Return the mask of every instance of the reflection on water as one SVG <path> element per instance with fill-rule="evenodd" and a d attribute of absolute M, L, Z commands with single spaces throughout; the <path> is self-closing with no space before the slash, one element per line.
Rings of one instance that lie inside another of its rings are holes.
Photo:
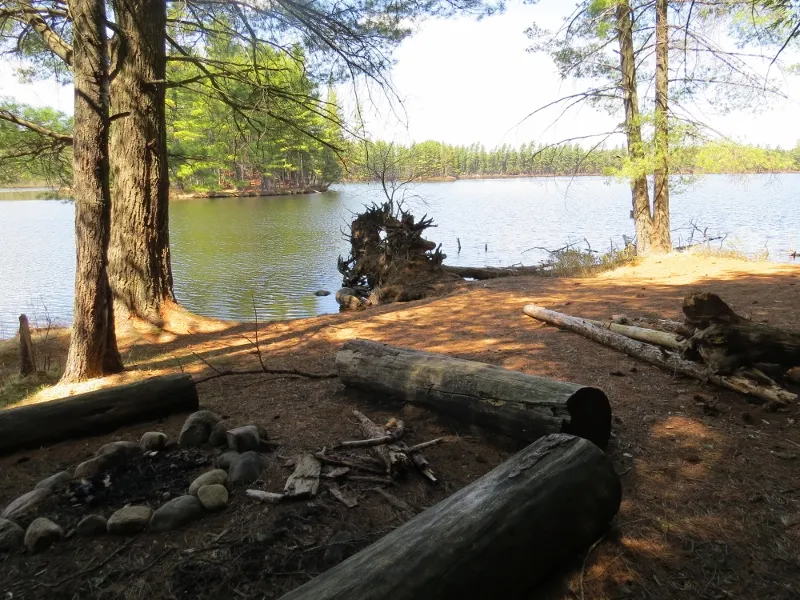
<path fill-rule="evenodd" d="M 341 232 L 362 205 L 382 199 L 378 185 L 349 183 L 323 194 L 279 197 L 209 199 L 171 202 L 171 239 L 176 293 L 180 301 L 199 314 L 235 319 L 252 320 L 255 307 L 261 320 L 302 317 L 338 310 L 333 296 L 317 297 L 312 294 L 318 289 L 337 290 L 341 282 L 335 259 L 348 250 Z M 426 212 L 439 226 L 429 231 L 428 238 L 441 243 L 449 264 L 482 265 L 535 264 L 546 255 L 535 247 L 557 248 L 570 241 L 604 250 L 622 244 L 622 234 L 634 234 L 629 216 L 630 198 L 626 184 L 593 177 L 456 181 L 415 185 L 405 202 L 420 216 Z M 42 323 L 46 314 L 62 323 L 70 321 L 74 268 L 73 209 L 72 203 L 34 200 L 23 202 L 0 202 L 0 338 L 14 334 L 21 311 Z M 709 176 L 672 198 L 674 239 L 687 241 L 691 220 L 712 233 L 729 234 L 726 243 L 749 253 L 767 248 L 774 260 L 785 260 L 792 236 L 800 243 L 800 213 L 794 204 L 800 191 L 800 175 L 739 177 Z M 0 200 L 36 197 L 41 192 L 29 190 L 23 193 L 0 193 Z M 456 239 L 461 240 L 462 252 L 457 252 Z"/>

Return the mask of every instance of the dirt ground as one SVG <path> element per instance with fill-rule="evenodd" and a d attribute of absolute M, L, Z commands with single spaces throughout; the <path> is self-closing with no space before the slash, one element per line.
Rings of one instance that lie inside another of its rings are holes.
<path fill-rule="evenodd" d="M 800 411 L 796 405 L 774 413 L 748 403 L 744 397 L 662 371 L 583 338 L 534 321 L 520 312 L 531 301 L 573 315 L 601 318 L 620 313 L 679 319 L 683 295 L 696 289 L 719 293 L 738 313 L 775 326 L 799 329 L 798 267 L 720 258 L 677 255 L 629 266 L 589 279 L 519 278 L 469 284 L 446 297 L 296 321 L 264 323 L 259 329 L 260 348 L 269 367 L 331 372 L 335 353 L 345 339 L 360 337 L 482 361 L 529 373 L 599 387 L 609 395 L 613 412 L 613 438 L 608 449 L 623 483 L 623 504 L 612 529 L 584 556 L 579 556 L 545 588 L 531 592 L 530 599 L 689 598 L 792 599 L 800 597 L 800 524 L 786 527 L 781 518 L 800 514 Z M 198 384 L 201 405 L 242 424 L 259 422 L 278 444 L 262 489 L 279 492 L 291 470 L 282 465 L 298 452 L 361 436 L 351 410 L 357 408 L 379 422 L 398 416 L 407 422 L 409 445 L 446 434 L 451 441 L 425 451 L 441 483 L 434 487 L 413 474 L 388 489 L 412 508 L 396 509 L 373 491 L 374 483 L 350 483 L 360 505 L 349 510 L 323 489 L 316 500 L 276 506 L 258 505 L 234 490 L 228 509 L 171 534 L 143 534 L 131 539 L 71 537 L 39 555 L 0 555 L 0 590 L 5 598 L 275 598 L 304 582 L 490 470 L 518 449 L 518 444 L 386 399 L 348 392 L 334 379 L 280 378 L 262 375 L 220 377 Z M 256 368 L 252 324 L 236 324 L 215 332 L 181 336 L 140 334 L 121 343 L 130 372 L 104 381 L 103 385 L 182 369 L 202 378 L 224 368 Z M 143 432 L 157 428 L 176 438 L 185 414 L 156 423 L 138 424 L 98 438 L 76 440 L 0 458 L 0 507 L 32 488 L 41 478 L 85 460 L 102 444 L 116 439 L 137 440 Z M 189 464 L 171 485 L 182 484 L 209 467 Z M 64 389 L 48 389 L 26 400 L 32 403 L 65 394 Z M 58 518 L 64 509 L 52 504 L 41 512 Z M 58 356 L 64 339 L 55 335 L 50 352 Z M 330 543 L 342 531 L 351 535 L 346 544 Z M 109 514 L 114 503 L 98 509 Z"/>

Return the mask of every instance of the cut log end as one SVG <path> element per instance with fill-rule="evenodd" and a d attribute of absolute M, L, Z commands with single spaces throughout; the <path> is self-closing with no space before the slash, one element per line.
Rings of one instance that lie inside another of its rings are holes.
<path fill-rule="evenodd" d="M 607 395 L 597 388 L 584 387 L 577 390 L 567 401 L 567 408 L 571 417 L 570 421 L 564 423 L 563 432 L 589 440 L 599 447 L 605 449 L 609 443 L 612 419 L 611 407 Z"/>

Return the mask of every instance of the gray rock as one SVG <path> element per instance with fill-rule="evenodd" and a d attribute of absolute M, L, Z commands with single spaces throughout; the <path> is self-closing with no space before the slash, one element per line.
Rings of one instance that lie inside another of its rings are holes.
<path fill-rule="evenodd" d="M 79 536 L 90 537 L 107 533 L 107 520 L 104 516 L 97 514 L 93 514 L 85 517 L 79 522 L 76 528 L 76 531 Z"/>
<path fill-rule="evenodd" d="M 137 455 L 141 452 L 140 446 L 134 442 L 126 441 L 116 441 L 103 445 L 95 454 L 96 457 L 109 455 L 116 456 L 123 456 L 126 458 Z"/>
<path fill-rule="evenodd" d="M 342 308 L 351 310 L 355 309 L 363 305 L 363 301 L 358 297 L 353 289 L 349 288 L 342 288 L 336 292 L 335 298 L 337 302 Z"/>
<path fill-rule="evenodd" d="M 67 471 L 62 471 L 44 479 L 37 483 L 35 487 L 37 489 L 47 488 L 56 491 L 62 489 L 67 486 L 72 479 L 72 475 Z"/>
<path fill-rule="evenodd" d="M 42 502 L 50 497 L 53 493 L 50 488 L 37 488 L 19 497 L 8 505 L 0 514 L 0 518 L 13 519 L 22 515 L 32 510 Z"/>
<path fill-rule="evenodd" d="M 161 532 L 179 528 L 199 518 L 202 514 L 202 506 L 199 500 L 195 496 L 187 495 L 183 495 L 171 500 L 154 512 L 150 523 L 149 530 L 153 532 Z"/>
<path fill-rule="evenodd" d="M 46 518 L 41 517 L 32 521 L 25 533 L 24 544 L 27 550 L 32 553 L 38 553 L 48 548 L 54 543 L 62 538 L 64 534 L 63 529 L 58 525 Z"/>
<path fill-rule="evenodd" d="M 76 467 L 74 477 L 78 479 L 91 477 L 98 474 L 125 463 L 128 459 L 141 453 L 142 449 L 137 443 L 125 441 L 117 441 L 104 445 L 96 452 L 95 457 L 83 462 Z"/>
<path fill-rule="evenodd" d="M 122 508 L 113 513 L 107 522 L 107 529 L 108 533 L 116 535 L 130 535 L 138 533 L 144 530 L 149 523 L 153 513 L 149 506 L 134 505 Z"/>
<path fill-rule="evenodd" d="M 331 292 L 327 290 L 321 289 L 314 292 L 314 296 L 322 297 L 330 295 Z"/>
<path fill-rule="evenodd" d="M 228 475 L 226 471 L 221 469 L 215 469 L 202 474 L 199 476 L 190 484 L 188 492 L 191 495 L 197 495 L 199 488 L 205 485 L 220 484 L 225 484 L 228 478 Z"/>
<path fill-rule="evenodd" d="M 203 507 L 209 511 L 216 511 L 224 509 L 228 504 L 229 495 L 227 490 L 224 485 L 218 484 L 213 484 L 201 486 L 197 492 L 198 499 Z"/>
<path fill-rule="evenodd" d="M 167 443 L 167 436 L 162 432 L 146 432 L 142 437 L 139 444 L 142 451 L 154 451 L 163 450 Z"/>
<path fill-rule="evenodd" d="M 191 414 L 186 420 L 180 433 L 179 440 L 180 447 L 197 447 L 209 441 L 212 429 L 221 419 L 217 414 L 207 410 L 202 410 Z"/>
<path fill-rule="evenodd" d="M 248 451 L 238 456 L 232 463 L 229 469 L 229 478 L 232 483 L 237 483 L 246 484 L 251 483 L 261 478 L 263 467 L 261 456 L 257 453 L 252 451 Z"/>
<path fill-rule="evenodd" d="M 255 451 L 259 450 L 261 443 L 260 433 L 259 428 L 255 425 L 248 425 L 229 430 L 226 435 L 228 448 L 237 452 Z"/>
<path fill-rule="evenodd" d="M 95 457 L 81 463 L 76 467 L 74 475 L 76 479 L 88 478 L 105 471 L 115 466 L 123 463 L 127 458 L 123 455 L 107 454 Z"/>
<path fill-rule="evenodd" d="M 332 566 L 342 561 L 346 556 L 348 545 L 354 539 L 354 535 L 348 531 L 344 530 L 338 532 L 328 541 L 324 556 L 324 561 L 328 566 Z"/>
<path fill-rule="evenodd" d="M 227 431 L 232 428 L 230 422 L 226 420 L 222 420 L 214 425 L 208 440 L 210 444 L 216 447 L 227 446 Z"/>
<path fill-rule="evenodd" d="M 233 461 L 241 455 L 237 452 L 233 451 L 227 451 L 222 454 L 216 459 L 215 464 L 218 468 L 228 470 Z"/>
<path fill-rule="evenodd" d="M 22 546 L 25 533 L 21 527 L 12 521 L 5 519 L 0 519 L 0 552 L 12 552 L 17 550 Z"/>

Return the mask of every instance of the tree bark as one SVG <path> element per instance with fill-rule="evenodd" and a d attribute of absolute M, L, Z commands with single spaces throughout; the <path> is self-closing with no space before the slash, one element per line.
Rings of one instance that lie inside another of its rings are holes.
<path fill-rule="evenodd" d="M 187 375 L 167 375 L 112 388 L 108 388 L 77 395 L 69 398 L 0 411 L 0 453 L 7 453 L 26 448 L 34 448 L 45 444 L 78 437 L 96 435 L 112 431 L 118 427 L 166 416 L 174 413 L 198 410 L 198 395 L 192 378 Z"/>
<path fill-rule="evenodd" d="M 656 346 L 637 341 L 592 324 L 583 319 L 567 315 L 532 304 L 527 304 L 522 311 L 531 317 L 574 332 L 633 357 L 666 369 L 704 382 L 708 382 L 749 396 L 759 403 L 772 402 L 783 404 L 796 400 L 798 396 L 777 386 L 759 385 L 742 377 L 724 377 L 715 374 L 700 364 L 685 360 Z"/>
<path fill-rule="evenodd" d="M 611 427 L 611 409 L 606 395 L 597 389 L 525 374 L 482 363 L 442 355 L 396 347 L 365 340 L 351 340 L 336 355 L 336 366 L 341 380 L 346 385 L 383 393 L 410 403 L 421 405 L 471 424 L 475 424 L 526 442 L 531 442 L 549 433 L 564 432 L 583 437 L 602 447 L 607 446 Z"/>
<path fill-rule="evenodd" d="M 554 434 L 539 440 L 473 483 L 415 517 L 368 547 L 302 586 L 283 596 L 281 600 L 431 600 L 500 598 L 512 600 L 529 596 L 533 588 L 602 535 L 619 509 L 621 498 L 621 486 L 610 459 L 600 450 L 586 440 L 562 434 Z"/>
<path fill-rule="evenodd" d="M 110 207 L 108 148 L 108 88 L 106 22 L 105 3 L 98 0 L 70 0 L 69 9 L 74 21 L 73 74 L 75 92 L 74 121 L 73 195 L 75 202 L 76 265 L 74 297 L 74 317 L 69 350 L 62 381 L 73 382 L 120 371 L 123 367 L 115 338 L 113 306 L 107 271 L 107 254 L 109 242 Z"/>
<path fill-rule="evenodd" d="M 645 151 L 642 139 L 637 85 L 636 60 L 633 39 L 633 16 L 629 1 L 621 0 L 617 5 L 616 11 L 621 74 L 621 86 L 625 115 L 624 126 L 629 156 L 636 172 L 631 176 L 632 206 L 632 216 L 634 220 L 637 243 L 637 254 L 646 255 L 650 253 L 653 233 L 653 225 L 646 174 L 643 164 L 645 157 Z"/>
<path fill-rule="evenodd" d="M 669 134 L 668 111 L 668 65 L 669 43 L 667 0 L 655 0 L 656 16 L 656 43 L 655 47 L 656 61 L 655 94 L 655 129 L 654 133 L 656 158 L 656 167 L 654 171 L 653 225 L 651 245 L 650 249 L 652 253 L 669 253 L 672 249 L 670 229 L 669 186 Z"/>
<path fill-rule="evenodd" d="M 166 56 L 165 52 L 166 16 L 166 0 L 113 0 L 116 25 L 122 33 L 114 39 L 118 44 L 116 74 L 111 85 L 112 111 L 115 117 L 111 132 L 111 150 L 114 185 L 109 258 L 109 276 L 119 317 L 135 316 L 160 326 L 163 322 L 163 307 L 175 303 L 169 244 L 168 213 L 169 184 L 166 147 L 165 98 Z"/>

